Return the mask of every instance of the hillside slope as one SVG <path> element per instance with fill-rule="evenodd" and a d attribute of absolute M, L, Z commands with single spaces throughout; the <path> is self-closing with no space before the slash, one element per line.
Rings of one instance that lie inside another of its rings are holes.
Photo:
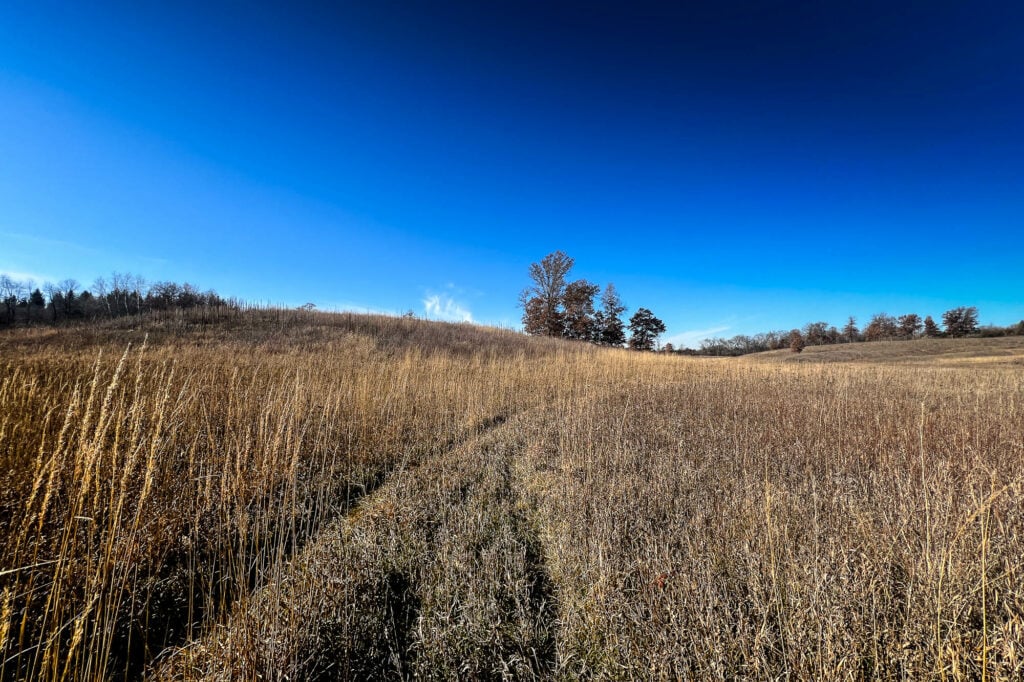
<path fill-rule="evenodd" d="M 741 362 L 823 363 L 844 362 L 915 364 L 925 364 L 935 366 L 1011 366 L 1024 367 L 1024 337 L 1016 337 L 940 339 L 919 339 L 911 341 L 888 341 L 807 347 L 801 354 L 794 353 L 787 349 L 754 354 L 742 357 Z"/>
<path fill-rule="evenodd" d="M 459 679 L 1024 679 L 1024 386 L 1019 339 L 862 344 L 737 359 L 707 359 L 615 350 L 476 327 L 383 317 L 261 311 L 207 313 L 0 334 L 0 680 Z"/>

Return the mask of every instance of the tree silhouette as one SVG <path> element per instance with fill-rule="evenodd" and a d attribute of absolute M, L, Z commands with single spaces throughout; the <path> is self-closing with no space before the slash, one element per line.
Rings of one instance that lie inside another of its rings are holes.
<path fill-rule="evenodd" d="M 574 264 L 574 259 L 559 250 L 544 257 L 539 263 L 531 263 L 528 274 L 534 283 L 521 293 L 520 302 L 524 309 L 522 320 L 527 333 L 537 335 L 560 336 L 564 333 L 564 314 L 563 307 L 567 276 Z"/>
<path fill-rule="evenodd" d="M 919 315 L 912 313 L 900 316 L 898 320 L 898 324 L 901 335 L 908 338 L 913 338 L 923 329 L 923 323 Z"/>
<path fill-rule="evenodd" d="M 599 344 L 611 346 L 620 347 L 626 343 L 625 326 L 621 318 L 625 308 L 613 284 L 609 283 L 602 294 L 601 299 L 602 309 L 597 314 L 597 325 L 599 336 L 595 339 Z"/>
<path fill-rule="evenodd" d="M 799 329 L 793 329 L 790 333 L 789 339 L 790 341 L 789 347 L 792 352 L 799 353 L 803 351 L 806 345 L 805 340 Z"/>
<path fill-rule="evenodd" d="M 885 313 L 879 313 L 874 315 L 864 330 L 864 337 L 866 341 L 876 341 L 895 338 L 899 333 L 899 327 L 895 318 Z"/>
<path fill-rule="evenodd" d="M 973 333 L 977 331 L 978 321 L 978 312 L 976 307 L 972 306 L 968 307 L 960 307 L 949 310 L 943 313 L 943 323 L 946 329 L 946 333 L 952 337 L 962 337 Z"/>
<path fill-rule="evenodd" d="M 927 337 L 935 338 L 941 336 L 941 330 L 930 315 L 929 315 L 924 318 L 923 325 L 923 334 Z"/>
<path fill-rule="evenodd" d="M 0 301 L 4 305 L 6 321 L 11 322 L 15 321 L 15 307 L 17 303 L 17 294 L 19 287 L 19 283 L 9 276 L 5 274 L 0 274 Z"/>
<path fill-rule="evenodd" d="M 828 324 L 825 322 L 814 322 L 806 324 L 803 330 L 803 336 L 807 345 L 822 345 L 828 342 L 829 336 Z"/>
<path fill-rule="evenodd" d="M 857 341 L 860 333 L 856 325 L 856 317 L 850 316 L 842 331 L 843 336 L 848 343 L 851 343 Z"/>
<path fill-rule="evenodd" d="M 636 350 L 653 350 L 657 337 L 667 329 L 662 321 L 654 316 L 650 309 L 640 308 L 630 319 L 629 327 L 631 334 L 629 341 L 629 347 Z"/>
<path fill-rule="evenodd" d="M 601 287 L 582 279 L 566 285 L 563 297 L 563 320 L 564 326 L 563 335 L 568 338 L 579 340 L 592 340 L 596 332 L 596 325 L 594 305 L 594 298 Z"/>

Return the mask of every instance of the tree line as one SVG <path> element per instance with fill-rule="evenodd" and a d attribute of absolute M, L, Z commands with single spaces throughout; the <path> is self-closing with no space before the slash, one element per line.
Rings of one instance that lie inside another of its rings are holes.
<path fill-rule="evenodd" d="M 752 335 L 738 335 L 731 338 L 710 338 L 704 340 L 694 354 L 718 356 L 734 356 L 770 350 L 789 349 L 799 353 L 807 346 L 879 341 L 910 340 L 919 338 L 962 337 L 972 336 L 985 337 L 1024 335 L 1024 320 L 1006 327 L 979 324 L 978 309 L 974 306 L 961 306 L 946 311 L 941 315 L 942 327 L 929 315 L 922 317 L 916 313 L 895 316 L 884 313 L 874 314 L 862 329 L 858 328 L 856 317 L 850 316 L 841 328 L 822 322 L 812 322 L 791 331 L 773 331 Z"/>
<path fill-rule="evenodd" d="M 636 350 L 655 350 L 657 338 L 666 331 L 664 323 L 647 308 L 640 307 L 629 320 L 628 326 L 621 320 L 626 308 L 613 284 L 609 283 L 601 293 L 600 286 L 583 279 L 569 281 L 569 274 L 576 261 L 561 251 L 555 251 L 529 267 L 530 285 L 521 293 L 520 304 L 523 309 L 522 323 L 527 334 L 549 336 L 584 341 L 604 346 L 621 347 L 625 345 Z M 631 335 L 625 336 L 627 328 Z"/>
<path fill-rule="evenodd" d="M 56 283 L 48 282 L 38 286 L 30 280 L 19 280 L 0 272 L 0 325 L 56 323 L 67 320 L 89 320 L 138 315 L 150 311 L 193 308 L 204 306 L 227 306 L 236 304 L 222 298 L 213 290 L 201 291 L 189 283 L 159 282 L 147 283 L 143 276 L 115 273 L 108 277 L 98 277 L 89 288 L 83 288 L 75 279 L 65 279 Z"/>

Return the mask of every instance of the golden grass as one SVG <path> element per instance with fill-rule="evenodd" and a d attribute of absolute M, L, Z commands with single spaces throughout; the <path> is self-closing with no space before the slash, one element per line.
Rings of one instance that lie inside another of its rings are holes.
<path fill-rule="evenodd" d="M 1024 490 L 1024 369 L 985 358 L 1015 357 L 1018 348 L 1002 338 L 964 345 L 865 344 L 869 356 L 791 360 L 792 353 L 713 361 L 613 351 L 470 327 L 389 318 L 261 311 L 223 311 L 80 328 L 19 330 L 0 339 L 0 679 L 238 679 L 577 678 L 1018 679 L 1024 675 Z"/>
<path fill-rule="evenodd" d="M 932 366 L 938 364 L 951 366 L 1002 365 L 1024 367 L 1024 336 L 989 338 L 926 338 L 909 341 L 885 341 L 862 343 L 809 346 L 802 353 L 796 354 L 787 349 L 754 354 L 743 357 L 742 362 L 779 362 L 792 363 L 835 362 L 916 364 Z"/>
<path fill-rule="evenodd" d="M 164 345 L 124 350 L 122 339 L 92 341 L 86 351 L 69 350 L 80 330 L 59 330 L 40 345 L 17 338 L 6 345 L 0 379 L 0 466 L 4 472 L 2 567 L 6 602 L 14 612 L 5 632 L 3 675 L 44 679 L 99 679 L 138 672 L 168 643 L 188 641 L 269 574 L 321 527 L 395 467 L 441 450 L 517 408 L 521 399 L 543 400 L 537 381 L 522 385 L 543 369 L 532 348 L 495 355 L 490 345 L 470 355 L 458 346 L 437 353 L 432 335 L 449 329 L 424 324 L 420 343 L 380 350 L 394 339 L 348 332 L 332 335 L 311 325 L 276 328 L 266 322 L 258 328 L 264 338 L 227 338 L 208 344 L 177 336 Z M 572 357 L 581 349 L 566 346 L 559 353 Z"/>
<path fill-rule="evenodd" d="M 1017 678 L 1023 673 L 1024 575 L 1021 568 L 1024 398 L 1020 373 L 950 374 L 944 370 L 865 368 L 830 366 L 773 366 L 690 362 L 688 381 L 566 403 L 549 427 L 542 429 L 522 465 L 540 515 L 552 574 L 561 600 L 559 656 L 568 677 L 737 678 L 861 679 L 866 678 Z"/>

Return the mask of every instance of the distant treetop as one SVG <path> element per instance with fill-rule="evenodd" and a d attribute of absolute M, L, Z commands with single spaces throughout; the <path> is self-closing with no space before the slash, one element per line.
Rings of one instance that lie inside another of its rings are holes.
<path fill-rule="evenodd" d="M 620 347 L 626 343 L 625 326 L 621 317 L 626 309 L 613 284 L 609 283 L 600 297 L 600 309 L 594 301 L 600 291 L 599 286 L 584 279 L 569 281 L 569 275 L 575 263 L 574 259 L 561 251 L 555 251 L 529 267 L 530 285 L 520 294 L 520 304 L 523 309 L 522 322 L 526 333 L 585 341 L 601 345 Z M 656 337 L 665 331 L 664 325 L 646 309 L 642 309 L 650 318 L 640 316 L 637 329 L 630 325 L 633 335 L 630 339 L 630 347 L 650 351 Z"/>

